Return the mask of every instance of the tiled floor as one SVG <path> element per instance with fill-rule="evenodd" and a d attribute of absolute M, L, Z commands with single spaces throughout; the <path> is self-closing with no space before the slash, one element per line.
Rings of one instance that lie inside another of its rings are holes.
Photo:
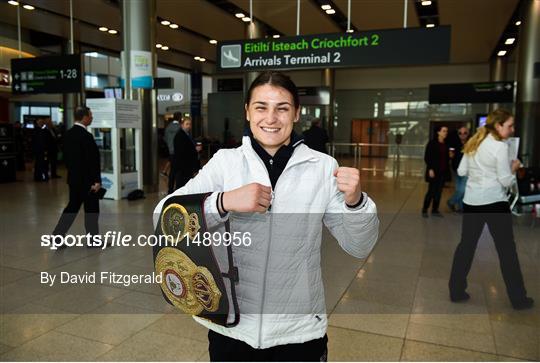
<path fill-rule="evenodd" d="M 356 260 L 342 252 L 326 231 L 322 249 L 322 264 L 329 319 L 329 359 L 335 361 L 479 361 L 540 360 L 540 243 L 537 227 L 533 230 L 526 221 L 516 220 L 515 230 L 520 260 L 529 294 L 538 300 L 535 309 L 517 313 L 509 305 L 498 266 L 497 256 L 490 237 L 485 233 L 481 240 L 470 277 L 471 301 L 455 305 L 448 300 L 447 281 L 453 252 L 460 236 L 460 216 L 446 212 L 443 219 L 421 219 L 419 208 L 426 186 L 416 173 L 393 178 L 387 173 L 365 170 L 362 174 L 364 188 L 377 203 L 381 221 L 380 239 L 372 255 L 365 261 Z M 67 200 L 67 188 L 62 179 L 46 183 L 20 182 L 0 185 L 0 313 L 0 360 L 169 361 L 175 360 L 208 361 L 206 330 L 187 317 L 164 303 L 158 287 L 144 284 L 128 286 L 109 285 L 91 286 L 45 285 L 40 283 L 40 272 L 77 272 L 109 270 L 119 272 L 144 273 L 152 270 L 151 250 L 147 248 L 114 248 L 103 251 L 74 248 L 58 252 L 49 251 L 39 245 L 40 235 L 50 233 Z M 151 213 L 159 197 L 157 193 L 139 201 L 102 201 L 101 206 L 101 230 L 120 230 L 130 234 L 151 233 Z M 71 233 L 84 233 L 80 215 Z M 382 162 L 362 160 L 368 168 Z M 20 173 L 19 179 L 29 179 L 29 173 Z"/>

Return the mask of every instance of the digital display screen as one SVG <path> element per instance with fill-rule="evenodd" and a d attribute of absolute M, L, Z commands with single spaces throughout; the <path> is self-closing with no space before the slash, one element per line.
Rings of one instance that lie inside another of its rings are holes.
<path fill-rule="evenodd" d="M 487 115 L 483 114 L 479 115 L 477 115 L 477 128 L 485 126 L 487 119 Z"/>

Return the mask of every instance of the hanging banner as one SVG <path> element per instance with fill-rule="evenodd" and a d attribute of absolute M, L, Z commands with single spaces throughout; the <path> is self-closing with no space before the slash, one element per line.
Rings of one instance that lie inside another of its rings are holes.
<path fill-rule="evenodd" d="M 132 88 L 138 88 L 151 89 L 153 86 L 152 63 L 152 53 L 148 51 L 133 50 L 129 52 L 130 72 Z M 126 53 L 122 50 L 121 54 L 122 68 L 120 84 L 123 88 L 125 85 L 126 72 L 125 67 L 125 57 Z"/>
<path fill-rule="evenodd" d="M 153 81 L 152 68 L 152 53 L 148 51 L 130 51 L 130 70 L 133 88 L 140 88 L 151 89 Z"/>
<path fill-rule="evenodd" d="M 297 69 L 374 66 L 443 64 L 449 62 L 450 50 L 450 26 L 441 26 L 433 28 L 417 28 L 380 30 L 352 33 L 338 33 L 285 37 L 275 39 L 270 38 L 219 42 L 217 49 L 217 70 L 223 72 L 227 71 L 231 72 L 276 69 Z"/>
<path fill-rule="evenodd" d="M 202 97 L 202 74 L 199 72 L 192 72 L 190 76 L 191 82 L 191 116 L 195 119 L 199 119 L 201 115 Z"/>

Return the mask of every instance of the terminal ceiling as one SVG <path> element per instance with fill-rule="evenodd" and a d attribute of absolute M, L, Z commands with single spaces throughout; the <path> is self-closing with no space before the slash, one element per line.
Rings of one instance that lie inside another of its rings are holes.
<path fill-rule="evenodd" d="M 244 39 L 246 24 L 213 3 L 217 1 L 203 0 L 157 0 L 157 16 L 180 25 L 178 30 L 157 23 L 156 42 L 171 47 L 169 51 L 158 50 L 158 61 L 162 64 L 188 69 L 202 67 L 203 73 L 212 73 L 216 56 L 215 45 L 209 44 L 208 39 L 227 40 Z M 488 61 L 519 0 L 437 0 L 440 25 L 450 25 L 452 29 L 451 63 L 482 63 Z M 73 0 L 75 24 L 75 38 L 83 44 L 83 50 L 90 50 L 119 52 L 122 48 L 122 31 L 121 10 L 118 0 Z M 69 0 L 21 0 L 36 7 L 34 11 L 21 10 L 21 27 L 63 38 L 69 38 Z M 352 0 L 351 15 L 352 24 L 360 31 L 367 30 L 401 28 L 403 24 L 403 0 Z M 253 0 L 253 16 L 286 36 L 296 35 L 296 0 Z M 341 32 L 341 28 L 329 16 L 323 12 L 314 0 L 301 0 L 300 34 Z M 0 22 L 17 25 L 16 8 L 3 0 L 0 4 Z M 409 0 L 408 9 L 408 26 L 420 26 L 413 1 Z M 249 15 L 249 0 L 227 0 L 233 4 Z M 332 0 L 342 13 L 347 14 L 347 0 Z M 111 35 L 98 30 L 99 25 L 120 31 L 118 35 Z M 204 63 L 193 60 L 194 56 L 205 57 L 208 61 Z M 41 48 L 45 44 L 34 44 Z"/>

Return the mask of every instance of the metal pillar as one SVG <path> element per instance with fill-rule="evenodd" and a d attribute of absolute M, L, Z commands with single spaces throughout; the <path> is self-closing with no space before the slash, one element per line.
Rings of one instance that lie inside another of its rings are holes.
<path fill-rule="evenodd" d="M 498 57 L 498 56 L 491 60 L 490 65 L 490 81 L 494 82 L 503 81 L 507 81 L 507 57 Z M 500 103 L 489 104 L 489 112 L 490 112 L 500 107 Z"/>
<path fill-rule="evenodd" d="M 70 128 L 74 125 L 74 114 L 75 108 L 80 104 L 80 96 L 76 93 L 62 93 L 63 115 L 63 120 L 66 130 Z M 62 44 L 62 54 L 75 54 L 75 48 L 76 44 L 72 40 L 68 40 L 68 41 Z M 84 78 L 84 64 L 82 64 L 81 74 L 82 80 L 82 87 L 81 92 L 84 92 L 85 83 Z M 80 52 L 80 49 L 77 49 L 77 52 Z M 84 59 L 80 60 L 84 62 Z"/>
<path fill-rule="evenodd" d="M 540 44 L 538 40 L 540 37 L 540 0 L 526 0 L 521 10 L 521 19 L 522 21 L 519 38 L 518 80 L 518 84 L 516 108 L 516 136 L 520 136 L 520 149 L 522 161 L 525 166 L 540 166 L 540 127 L 539 123 L 540 117 Z"/>
<path fill-rule="evenodd" d="M 247 25 L 246 32 L 246 39 L 255 39 L 264 37 L 263 30 L 261 24 L 257 21 L 252 19 L 252 21 Z M 252 82 L 256 79 L 260 72 L 246 72 L 244 76 L 244 95 L 247 95 L 247 92 Z"/>
<path fill-rule="evenodd" d="M 130 66 L 130 52 L 135 51 L 148 51 L 152 53 L 152 77 L 156 76 L 157 60 L 155 49 L 156 5 L 156 0 L 123 0 L 122 7 L 124 60 L 123 64 L 125 75 L 125 98 L 140 100 L 142 108 L 142 162 L 143 188 L 145 192 L 157 192 L 159 183 L 158 170 L 157 116 L 156 94 L 154 89 L 133 88 L 131 83 L 132 77 Z"/>
<path fill-rule="evenodd" d="M 334 142 L 334 119 L 335 121 L 334 113 L 335 91 L 335 70 L 333 69 L 327 68 L 322 71 L 322 85 L 330 89 L 330 100 L 329 105 L 325 106 L 325 113 L 328 117 L 323 121 L 323 125 L 325 125 L 328 133 L 330 142 Z"/>

